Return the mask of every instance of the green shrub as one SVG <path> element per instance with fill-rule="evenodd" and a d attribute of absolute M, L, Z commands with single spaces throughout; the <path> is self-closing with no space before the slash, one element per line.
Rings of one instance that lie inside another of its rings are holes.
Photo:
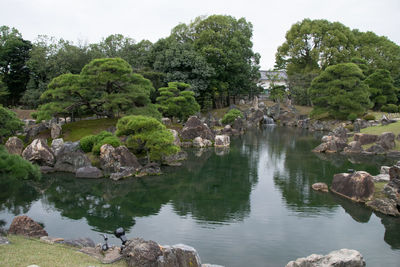
<path fill-rule="evenodd" d="M 107 144 L 114 146 L 112 147 L 117 147 L 121 145 L 121 143 L 119 139 L 115 136 L 108 136 L 101 140 L 93 146 L 92 152 L 95 154 L 100 154 L 100 149 L 102 145 Z"/>
<path fill-rule="evenodd" d="M 222 120 L 222 123 L 225 124 L 229 124 L 234 122 L 237 117 L 243 118 L 243 114 L 240 110 L 236 109 L 231 109 L 225 114 Z"/>
<path fill-rule="evenodd" d="M 399 110 L 398 106 L 397 106 L 393 104 L 386 104 L 388 105 L 384 105 L 381 109 L 381 111 L 391 113 L 395 113 L 399 111 Z"/>
<path fill-rule="evenodd" d="M 0 146 L 0 175 L 6 175 L 7 177 L 11 177 L 19 179 L 34 179 L 38 180 L 41 178 L 41 174 L 38 165 L 33 165 L 28 161 L 24 159 L 18 155 L 9 154 L 4 147 L 5 146 Z"/>
<path fill-rule="evenodd" d="M 96 135 L 90 135 L 85 137 L 80 140 L 80 146 L 83 151 L 87 153 L 88 152 L 92 152 L 96 154 L 100 154 L 100 147 L 105 144 L 109 144 L 113 146 L 113 147 L 117 147 L 121 145 L 121 143 L 119 139 L 111 133 L 106 131 L 103 131 Z"/>
<path fill-rule="evenodd" d="M 354 113 L 350 113 L 347 117 L 347 119 L 352 121 L 356 120 L 358 116 L 356 116 L 358 115 Z"/>
<path fill-rule="evenodd" d="M 365 120 L 375 120 L 376 119 L 374 115 L 372 114 L 367 114 L 362 118 Z"/>
<path fill-rule="evenodd" d="M 91 152 L 95 143 L 96 143 L 96 136 L 94 135 L 84 136 L 80 141 L 80 146 L 82 150 L 86 153 Z"/>
<path fill-rule="evenodd" d="M 354 125 L 350 124 L 348 125 L 346 125 L 345 128 L 349 130 L 351 132 L 355 131 L 354 130 Z"/>
<path fill-rule="evenodd" d="M 19 119 L 18 118 L 14 112 L 0 105 L 0 143 L 8 137 L 15 134 L 17 131 L 22 130 L 23 122 Z"/>
<path fill-rule="evenodd" d="M 162 115 L 158 110 L 156 106 L 157 105 L 151 104 L 148 105 L 143 107 L 136 107 L 130 110 L 129 110 L 128 114 L 131 115 L 141 115 L 149 117 L 152 117 L 158 120 L 159 121 L 161 121 L 162 117 Z"/>

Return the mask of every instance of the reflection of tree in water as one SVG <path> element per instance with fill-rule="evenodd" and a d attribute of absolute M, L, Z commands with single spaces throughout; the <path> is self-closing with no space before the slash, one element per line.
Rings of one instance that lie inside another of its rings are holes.
<path fill-rule="evenodd" d="M 39 194 L 37 190 L 31 185 L 28 182 L 19 180 L 5 175 L 0 175 L 0 210 L 7 210 L 12 214 L 16 215 L 28 212 L 30 208 L 33 201 L 39 199 Z"/>
<path fill-rule="evenodd" d="M 166 174 L 161 176 L 130 179 L 119 182 L 114 182 L 106 179 L 96 180 L 75 179 L 70 174 L 52 174 L 47 177 L 52 177 L 55 181 L 45 192 L 45 203 L 56 208 L 63 216 L 73 219 L 80 219 L 85 218 L 90 225 L 97 231 L 104 232 L 111 232 L 120 226 L 130 229 L 135 223 L 135 218 L 147 216 L 158 213 L 163 204 L 171 202 L 176 213 L 180 215 L 190 214 L 197 219 L 201 220 L 223 222 L 235 220 L 241 220 L 250 214 L 250 203 L 249 199 L 251 188 L 255 179 L 252 175 L 255 171 L 250 171 L 248 155 L 242 153 L 238 147 L 231 147 L 229 154 L 223 157 L 215 155 L 213 151 L 205 151 L 201 157 L 197 157 L 194 153 L 189 153 L 189 159 L 182 168 L 168 168 Z"/>

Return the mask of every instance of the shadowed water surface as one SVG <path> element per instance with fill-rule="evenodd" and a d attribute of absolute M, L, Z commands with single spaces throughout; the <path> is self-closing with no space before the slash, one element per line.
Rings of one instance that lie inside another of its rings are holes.
<path fill-rule="evenodd" d="M 0 177 L 0 221 L 4 221 L 7 228 L 15 215 L 25 214 L 44 224 L 49 235 L 69 238 L 90 237 L 97 242 L 102 242 L 99 233 L 111 233 L 118 227 L 123 226 L 127 231 L 128 237 L 140 237 L 154 240 L 162 244 L 186 243 L 197 249 L 203 261 L 229 266 L 284 266 L 288 261 L 315 253 L 324 254 L 340 248 L 349 248 L 358 250 L 363 254 L 368 266 L 397 266 L 400 258 L 400 219 L 375 214 L 365 207 L 334 195 L 311 191 L 311 185 L 316 182 L 324 182 L 330 185 L 334 173 L 344 172 L 349 168 L 368 171 L 375 176 L 382 164 L 393 164 L 393 160 L 382 158 L 348 158 L 337 155 L 314 154 L 310 151 L 319 144 L 319 135 L 288 128 L 268 127 L 260 131 L 251 131 L 233 140 L 230 149 L 214 151 L 214 149 L 189 150 L 189 159 L 182 167 L 165 169 L 162 176 L 131 179 L 116 183 L 105 179 L 95 180 L 76 179 L 69 174 L 60 173 L 49 175 L 39 182 L 21 182 L 9 177 Z M 121 244 L 116 238 L 110 238 L 111 243 Z"/>

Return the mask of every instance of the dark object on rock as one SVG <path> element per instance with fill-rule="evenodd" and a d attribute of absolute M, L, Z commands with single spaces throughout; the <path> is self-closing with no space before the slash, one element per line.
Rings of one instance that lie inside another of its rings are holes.
<path fill-rule="evenodd" d="M 332 183 L 331 187 L 331 191 L 338 194 L 348 198 L 354 201 L 360 202 L 364 202 L 372 199 L 374 192 L 374 185 L 372 176 L 368 173 L 363 171 L 358 171 L 352 174 L 346 173 L 335 174 Z"/>
<path fill-rule="evenodd" d="M 376 142 L 378 140 L 378 136 L 377 135 L 367 134 L 359 133 L 355 133 L 354 136 L 354 141 L 356 141 L 360 142 L 361 145 L 370 144 Z"/>
<path fill-rule="evenodd" d="M 17 137 L 10 137 L 5 144 L 5 146 L 9 154 L 12 154 L 21 155 L 24 148 L 24 144 L 23 144 L 22 140 Z"/>
<path fill-rule="evenodd" d="M 36 139 L 29 145 L 28 145 L 22 153 L 22 157 L 27 160 L 33 163 L 40 165 L 53 166 L 55 161 L 55 157 L 53 153 L 47 144 L 45 139 Z"/>
<path fill-rule="evenodd" d="M 90 247 L 94 248 L 95 246 L 95 244 L 92 239 L 91 239 L 87 237 L 86 238 L 72 239 L 65 240 L 64 243 L 68 245 L 80 248 L 86 247 Z"/>
<path fill-rule="evenodd" d="M 97 167 L 89 166 L 85 166 L 77 169 L 75 175 L 76 178 L 99 178 L 103 177 L 103 173 Z"/>
<path fill-rule="evenodd" d="M 315 183 L 312 185 L 312 189 L 317 191 L 328 192 L 329 192 L 328 187 L 326 183 L 324 183 L 318 182 L 320 183 Z"/>
<path fill-rule="evenodd" d="M 384 132 L 379 136 L 377 140 L 377 144 L 381 145 L 385 150 L 390 150 L 394 148 L 395 146 L 395 135 L 391 132 Z"/>
<path fill-rule="evenodd" d="M 29 217 L 25 215 L 21 215 L 23 216 L 18 216 L 14 218 L 11 224 L 8 232 L 11 234 L 21 235 L 29 237 L 35 237 L 48 236 L 48 233 L 44 230 L 42 226 L 33 220 Z"/>
<path fill-rule="evenodd" d="M 197 137 L 201 137 L 201 138 L 210 140 L 214 140 L 214 134 L 209 127 L 205 124 L 198 118 L 195 116 L 191 116 L 186 122 L 181 134 L 182 139 L 193 139 Z"/>
<path fill-rule="evenodd" d="M 140 177 L 150 175 L 160 175 L 161 173 L 161 169 L 159 165 L 156 163 L 152 162 L 142 167 L 142 168 L 137 176 Z"/>
<path fill-rule="evenodd" d="M 139 267 L 137 266 L 146 267 L 158 267 L 158 259 L 162 254 L 160 247 L 156 242 L 152 241 L 146 241 L 140 238 L 135 238 L 127 241 L 125 249 L 122 252 L 123 257 L 127 262 L 129 267 Z"/>
<path fill-rule="evenodd" d="M 135 155 L 130 152 L 125 146 L 120 146 L 116 148 L 108 144 L 106 144 L 100 147 L 100 161 L 101 169 L 108 173 L 115 173 L 122 172 L 128 168 L 132 168 L 136 171 L 141 168 L 141 166 L 137 159 Z"/>
<path fill-rule="evenodd" d="M 290 261 L 285 267 L 323 267 L 321 266 L 328 267 L 365 267 L 365 262 L 361 253 L 355 250 L 345 249 L 339 249 L 341 250 L 334 251 L 325 256 L 321 255 L 313 254 L 305 258 L 300 258 L 295 261 Z"/>
<path fill-rule="evenodd" d="M 57 157 L 57 160 L 54 167 L 55 171 L 76 173 L 79 168 L 92 166 L 91 165 L 91 163 L 89 159 L 84 153 L 79 151 L 63 153 L 65 150 L 64 151 L 60 151 Z"/>

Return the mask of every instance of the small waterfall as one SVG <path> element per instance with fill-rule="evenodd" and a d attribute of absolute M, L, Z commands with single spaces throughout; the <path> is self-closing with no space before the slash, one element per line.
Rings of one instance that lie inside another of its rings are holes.
<path fill-rule="evenodd" d="M 275 123 L 273 119 L 274 118 L 269 117 L 265 115 L 264 114 L 262 123 L 268 125 L 274 125 Z"/>

